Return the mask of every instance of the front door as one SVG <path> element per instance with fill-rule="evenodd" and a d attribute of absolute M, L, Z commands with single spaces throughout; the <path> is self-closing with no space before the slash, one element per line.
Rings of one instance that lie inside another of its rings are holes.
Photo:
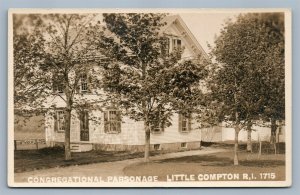
<path fill-rule="evenodd" d="M 89 118 L 88 111 L 82 111 L 80 115 L 80 141 L 89 141 Z"/>

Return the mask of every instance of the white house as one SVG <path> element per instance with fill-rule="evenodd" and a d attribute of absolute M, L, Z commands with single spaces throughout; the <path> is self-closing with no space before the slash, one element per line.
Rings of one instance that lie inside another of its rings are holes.
<path fill-rule="evenodd" d="M 201 129 L 202 141 L 209 142 L 233 142 L 235 138 L 235 132 L 234 128 L 226 127 L 227 126 L 223 124 L 223 125 L 219 124 L 221 125 L 211 128 L 205 128 Z M 265 142 L 270 142 L 271 140 L 271 131 L 270 124 L 266 124 L 264 125 L 253 125 L 251 133 L 251 140 L 254 142 L 264 141 Z M 285 126 L 280 126 L 276 131 L 276 141 L 279 142 L 285 142 Z M 239 133 L 238 138 L 239 142 L 247 142 L 247 140 L 248 132 L 244 129 L 242 129 Z"/>
<path fill-rule="evenodd" d="M 138 122 L 134 121 L 127 116 L 121 114 L 117 107 L 100 107 L 102 108 L 85 111 L 80 114 L 74 110 L 72 114 L 71 125 L 71 149 L 73 152 L 88 151 L 93 149 L 108 150 L 126 150 L 139 151 L 144 149 L 145 137 L 143 122 Z M 201 130 L 196 128 L 197 125 L 192 121 L 175 113 L 172 117 L 172 125 L 166 128 L 154 130 L 151 134 L 151 139 L 150 141 L 152 150 L 175 150 L 200 148 L 201 138 Z M 178 15 L 173 15 L 165 18 L 166 25 L 161 30 L 169 39 L 168 49 L 170 53 L 174 48 L 180 47 L 184 48 L 182 58 L 187 59 L 191 59 L 201 55 L 206 55 L 204 51 L 193 35 L 183 21 Z M 64 121 L 64 114 L 63 110 L 58 108 L 62 108 L 66 105 L 59 96 L 49 98 L 51 104 L 57 108 L 45 115 L 45 128 L 46 142 L 49 147 L 64 142 L 64 132 L 65 128 Z M 89 100 L 97 99 L 97 95 L 92 91 L 88 93 L 77 94 L 78 98 L 83 97 Z M 80 91 L 85 92 L 88 90 L 86 78 L 81 78 Z"/>

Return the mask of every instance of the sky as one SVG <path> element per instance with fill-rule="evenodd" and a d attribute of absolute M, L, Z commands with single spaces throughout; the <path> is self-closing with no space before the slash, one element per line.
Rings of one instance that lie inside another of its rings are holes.
<path fill-rule="evenodd" d="M 189 29 L 198 41 L 206 53 L 209 53 L 209 49 L 207 44 L 213 45 L 216 35 L 218 35 L 223 26 L 223 25 L 228 18 L 233 18 L 239 14 L 238 12 L 230 12 L 225 12 L 193 12 L 188 13 L 180 12 L 181 13 L 175 12 L 169 14 L 178 14 L 183 20 Z M 103 22 L 103 17 L 101 13 L 94 18 L 95 21 L 99 21 Z"/>
<path fill-rule="evenodd" d="M 189 29 L 198 41 L 207 54 L 208 52 L 209 54 L 209 49 L 207 45 L 208 43 L 213 46 L 214 41 L 216 36 L 219 35 L 220 30 L 222 29 L 223 25 L 228 18 L 233 18 L 239 14 L 237 13 L 230 13 L 226 12 L 228 13 L 181 13 L 179 14 L 180 16 L 186 24 Z"/>
<path fill-rule="evenodd" d="M 225 21 L 229 18 L 233 18 L 239 14 L 239 13 L 235 12 L 235 13 L 231 12 L 231 13 L 227 11 L 228 12 L 221 13 L 223 12 L 211 13 L 213 12 L 207 13 L 179 13 L 180 16 L 183 20 L 189 29 L 198 41 L 206 53 L 209 53 L 209 48 L 208 50 L 207 43 L 208 43 L 213 46 L 213 43 L 216 35 L 218 35 Z M 97 16 L 97 20 L 103 21 L 103 18 L 101 14 Z M 173 14 L 177 14 L 175 11 L 174 13 L 170 13 Z"/>

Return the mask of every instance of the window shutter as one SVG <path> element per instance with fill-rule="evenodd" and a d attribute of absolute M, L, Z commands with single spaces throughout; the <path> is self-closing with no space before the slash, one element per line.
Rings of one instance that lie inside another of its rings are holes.
<path fill-rule="evenodd" d="M 76 88 L 75 86 L 76 93 L 80 93 L 80 81 L 79 84 L 77 84 Z"/>
<path fill-rule="evenodd" d="M 121 117 L 121 111 L 116 111 L 117 123 L 117 132 L 120 133 L 121 131 L 121 120 L 122 122 Z"/>
<path fill-rule="evenodd" d="M 121 111 L 116 111 L 116 113 L 117 121 L 121 121 Z"/>
<path fill-rule="evenodd" d="M 57 120 L 58 116 L 57 118 L 58 113 L 56 110 L 54 113 L 54 131 L 57 132 L 58 130 L 58 118 Z"/>
<path fill-rule="evenodd" d="M 109 130 L 109 127 L 108 114 L 109 111 L 104 111 L 104 131 L 106 134 Z"/>
<path fill-rule="evenodd" d="M 192 130 L 191 125 L 191 119 L 192 121 L 191 116 L 191 114 L 189 114 L 188 121 L 188 131 L 191 131 Z"/>
<path fill-rule="evenodd" d="M 91 77 L 87 76 L 87 92 L 90 93 L 92 92 L 92 87 L 91 86 L 92 80 L 91 82 Z"/>
<path fill-rule="evenodd" d="M 117 132 L 120 133 L 121 133 L 121 121 L 118 121 L 117 124 Z"/>
<path fill-rule="evenodd" d="M 182 115 L 180 114 L 178 114 L 178 129 L 181 133 L 182 129 Z"/>

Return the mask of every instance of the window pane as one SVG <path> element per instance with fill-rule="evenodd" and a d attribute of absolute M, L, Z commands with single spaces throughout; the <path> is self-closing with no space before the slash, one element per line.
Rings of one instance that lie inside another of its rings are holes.
<path fill-rule="evenodd" d="M 188 121 L 184 120 L 182 122 L 182 128 L 186 128 L 187 126 L 187 122 Z"/>
<path fill-rule="evenodd" d="M 181 46 L 181 40 L 179 38 L 177 41 L 177 47 L 180 48 Z"/>
<path fill-rule="evenodd" d="M 82 74 L 80 77 L 80 79 L 81 87 L 80 85 L 81 91 L 87 91 L 88 90 L 87 79 L 87 75 L 86 74 Z"/>
<path fill-rule="evenodd" d="M 113 121 L 117 119 L 117 115 L 116 117 L 117 112 L 115 111 L 110 111 L 110 120 L 114 120 Z"/>
<path fill-rule="evenodd" d="M 116 122 L 111 121 L 110 125 L 111 123 L 110 127 L 111 127 L 110 131 L 113 132 L 117 132 L 117 127 Z"/>
<path fill-rule="evenodd" d="M 57 119 L 58 117 L 58 130 L 60 131 L 64 131 L 65 129 L 65 119 L 64 112 L 62 111 L 58 111 L 57 115 L 58 115 Z"/>
<path fill-rule="evenodd" d="M 105 132 L 108 133 L 120 133 L 121 131 L 121 111 L 111 110 L 109 111 L 104 112 L 104 124 Z"/>

